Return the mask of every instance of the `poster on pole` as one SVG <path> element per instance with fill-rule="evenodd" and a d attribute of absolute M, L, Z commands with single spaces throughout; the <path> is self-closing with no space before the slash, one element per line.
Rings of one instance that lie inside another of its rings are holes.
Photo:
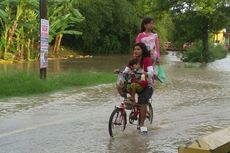
<path fill-rule="evenodd" d="M 49 40 L 48 42 L 49 36 L 49 21 L 45 19 L 41 19 L 41 27 L 40 31 L 41 29 L 40 35 L 41 33 L 40 38 L 40 68 L 47 68 L 48 66 L 48 50 L 49 42 L 48 44 Z"/>

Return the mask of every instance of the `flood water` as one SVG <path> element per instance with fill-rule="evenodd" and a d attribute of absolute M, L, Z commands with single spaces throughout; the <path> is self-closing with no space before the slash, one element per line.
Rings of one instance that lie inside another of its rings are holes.
<path fill-rule="evenodd" d="M 115 83 L 82 88 L 74 88 L 64 91 L 30 97 L 16 97 L 5 99 L 0 99 L 0 153 L 87 153 L 91 152 L 100 153 L 176 153 L 179 146 L 189 142 L 200 136 L 208 134 L 216 130 L 230 126 L 230 55 L 224 59 L 216 61 L 207 65 L 194 64 L 192 67 L 180 62 L 173 52 L 164 56 L 162 64 L 167 74 L 167 81 L 164 85 L 157 82 L 153 97 L 153 104 L 154 113 L 153 124 L 148 126 L 148 135 L 144 136 L 138 133 L 135 126 L 128 124 L 126 130 L 120 135 L 114 138 L 110 138 L 108 132 L 108 123 L 109 117 L 115 105 L 118 105 L 121 100 L 115 90 Z M 110 56 L 106 57 L 97 57 L 90 59 L 84 59 L 68 61 L 51 61 L 49 65 L 49 72 L 57 72 L 70 69 L 75 70 L 104 71 L 110 71 L 125 64 L 127 60 L 128 56 Z M 36 70 L 36 64 L 31 64 L 29 69 Z M 4 70 L 7 70 L 14 67 L 14 65 L 7 65 Z M 21 64 L 23 69 L 29 65 Z"/>
<path fill-rule="evenodd" d="M 128 59 L 132 56 L 124 55 L 114 55 L 110 56 L 96 56 L 92 58 L 84 58 L 74 59 L 54 60 L 49 60 L 48 69 L 47 67 L 48 74 L 51 73 L 61 72 L 66 71 L 97 71 L 112 72 L 114 68 L 118 68 L 123 66 L 127 63 Z M 3 71 L 9 71 L 17 69 L 18 70 L 30 71 L 34 72 L 39 71 L 39 63 L 37 62 L 24 62 L 26 63 L 10 64 L 0 64 L 0 72 Z"/>

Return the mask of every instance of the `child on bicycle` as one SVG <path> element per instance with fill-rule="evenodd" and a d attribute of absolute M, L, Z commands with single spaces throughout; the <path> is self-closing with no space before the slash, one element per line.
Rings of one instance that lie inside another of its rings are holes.
<path fill-rule="evenodd" d="M 146 86 L 147 88 L 148 83 L 146 79 L 145 73 L 144 75 L 143 73 L 143 69 L 141 69 L 139 62 L 139 60 L 135 58 L 129 61 L 128 66 L 131 70 L 130 74 L 130 78 L 127 86 L 127 90 L 129 93 L 131 97 L 129 97 L 129 100 L 134 103 L 136 102 L 135 99 L 135 95 L 136 93 L 140 93 Z"/>

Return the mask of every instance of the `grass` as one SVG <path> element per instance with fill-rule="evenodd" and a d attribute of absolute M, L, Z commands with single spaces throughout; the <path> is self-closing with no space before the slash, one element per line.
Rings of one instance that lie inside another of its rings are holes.
<path fill-rule="evenodd" d="M 115 75 L 111 73 L 99 72 L 68 72 L 57 74 L 48 74 L 47 79 L 48 80 L 40 80 L 38 72 L 37 74 L 25 72 L 3 72 L 5 73 L 0 73 L 0 98 L 18 96 L 26 96 L 36 94 L 40 94 L 50 92 L 67 89 L 67 88 L 74 87 L 86 86 L 102 84 L 103 83 L 110 83 L 115 81 L 116 80 L 116 76 Z"/>

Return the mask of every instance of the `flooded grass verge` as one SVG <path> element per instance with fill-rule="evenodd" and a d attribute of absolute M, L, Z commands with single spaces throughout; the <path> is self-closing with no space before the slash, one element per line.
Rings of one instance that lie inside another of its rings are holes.
<path fill-rule="evenodd" d="M 70 72 L 66 72 L 55 74 L 48 74 L 47 79 L 45 80 L 40 80 L 38 72 L 37 74 L 25 72 L 8 72 L 0 73 L 0 98 L 19 96 L 25 96 L 35 94 L 40 94 L 54 91 L 63 90 L 67 88 L 73 87 L 84 86 L 97 85 L 103 83 L 110 83 L 115 81 L 116 80 L 116 76 L 112 73 L 100 72 L 76 72 L 72 71 Z"/>

